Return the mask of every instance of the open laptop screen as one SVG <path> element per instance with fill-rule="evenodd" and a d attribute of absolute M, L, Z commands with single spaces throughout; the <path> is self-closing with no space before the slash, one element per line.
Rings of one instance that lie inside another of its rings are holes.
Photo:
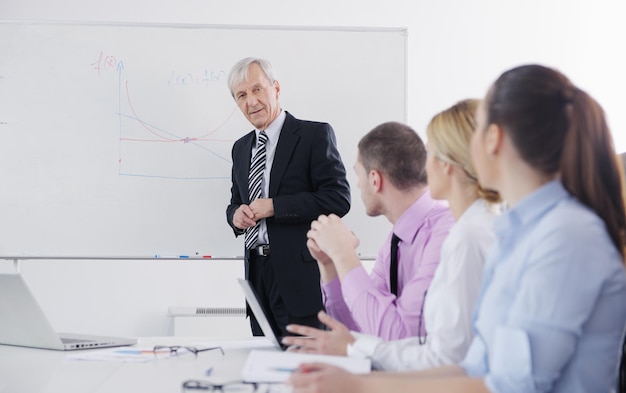
<path fill-rule="evenodd" d="M 101 347 L 110 347 L 136 344 L 136 340 L 127 338 L 71 334 L 58 334 L 53 328 L 44 312 L 31 292 L 20 274 L 0 274 L 0 344 L 60 350 L 91 349 Z"/>
<path fill-rule="evenodd" d="M 284 350 L 288 347 L 281 343 L 279 339 L 275 334 L 271 326 L 264 310 L 258 299 L 258 296 L 248 280 L 238 279 L 240 286 L 241 286 L 249 306 L 266 338 L 278 349 Z"/>

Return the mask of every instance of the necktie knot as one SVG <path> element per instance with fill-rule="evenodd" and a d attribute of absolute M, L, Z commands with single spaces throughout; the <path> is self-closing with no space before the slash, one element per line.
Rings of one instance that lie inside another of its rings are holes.
<path fill-rule="evenodd" d="M 392 234 L 392 238 L 391 242 L 392 246 L 397 247 L 399 243 L 400 239 L 396 234 Z"/>
<path fill-rule="evenodd" d="M 261 131 L 259 134 L 257 146 L 258 149 L 261 145 L 265 145 L 268 139 L 268 137 L 265 131 Z"/>

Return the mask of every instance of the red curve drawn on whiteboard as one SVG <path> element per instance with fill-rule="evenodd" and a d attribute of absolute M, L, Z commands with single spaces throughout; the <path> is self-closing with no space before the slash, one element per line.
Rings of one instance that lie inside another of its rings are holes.
<path fill-rule="evenodd" d="M 223 139 L 212 139 L 208 137 L 221 129 L 232 117 L 238 108 L 236 106 L 229 115 L 218 127 L 204 135 L 197 137 L 173 138 L 162 135 L 157 131 L 153 129 L 140 118 L 136 112 L 133 106 L 128 85 L 128 81 L 125 81 L 125 87 L 128 105 L 134 117 L 147 131 L 161 139 L 159 140 L 125 138 L 121 138 L 122 140 L 131 141 L 160 142 L 178 142 L 187 143 L 197 141 L 231 142 L 233 140 Z"/>

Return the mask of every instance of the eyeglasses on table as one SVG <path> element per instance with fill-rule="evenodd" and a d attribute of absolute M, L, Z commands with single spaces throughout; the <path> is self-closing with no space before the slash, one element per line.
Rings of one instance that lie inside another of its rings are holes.
<path fill-rule="evenodd" d="M 200 380 L 188 380 L 182 383 L 182 392 L 185 393 L 210 392 L 235 393 L 276 393 L 291 392 L 291 387 L 283 384 L 261 384 L 249 382 L 236 381 L 221 383 L 216 383 Z"/>
<path fill-rule="evenodd" d="M 199 348 L 188 346 L 169 346 L 157 345 L 153 347 L 153 352 L 156 358 L 165 358 L 176 357 L 184 360 L 193 359 L 197 358 L 198 353 L 208 351 L 219 350 L 223 356 L 224 354 L 223 348 L 218 346 L 217 347 Z"/>

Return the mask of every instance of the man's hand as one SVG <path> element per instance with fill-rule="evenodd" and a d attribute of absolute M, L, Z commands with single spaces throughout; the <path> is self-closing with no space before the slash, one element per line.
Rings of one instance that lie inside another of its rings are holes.
<path fill-rule="evenodd" d="M 307 245 L 313 256 L 317 259 L 323 282 L 328 282 L 338 276 L 342 278 L 352 269 L 361 265 L 356 249 L 358 247 L 359 241 L 355 234 L 351 232 L 338 215 L 331 214 L 330 216 L 321 215 L 311 223 L 311 228 L 307 233 Z"/>
<path fill-rule="evenodd" d="M 257 221 L 261 219 L 268 218 L 274 216 L 274 212 L 273 199 L 271 198 L 258 198 L 252 202 L 249 206 L 250 210 L 254 213 L 253 219 Z"/>
<path fill-rule="evenodd" d="M 306 243 L 309 251 L 313 257 L 321 265 L 328 266 L 328 265 L 332 266 L 332 260 L 327 254 L 322 251 L 314 240 L 309 238 Z"/>
<path fill-rule="evenodd" d="M 367 381 L 363 376 L 352 374 L 342 368 L 321 363 L 306 363 L 300 365 L 297 372 L 293 373 L 286 383 L 292 386 L 292 393 L 311 393 L 315 392 L 334 393 L 363 393 L 372 389 L 368 389 Z M 377 392 L 382 390 L 373 390 Z"/>
<path fill-rule="evenodd" d="M 325 254 L 336 263 L 336 259 L 343 254 L 348 253 L 353 253 L 358 246 L 359 240 L 354 234 L 345 224 L 340 217 L 334 214 L 327 215 L 321 215 L 311 223 L 311 228 L 307 234 L 308 239 L 313 240 L 319 251 Z"/>
<path fill-rule="evenodd" d="M 247 204 L 241 204 L 233 214 L 233 225 L 239 229 L 244 230 L 257 224 L 254 218 L 254 213 Z"/>
<path fill-rule="evenodd" d="M 331 317 L 323 311 L 319 311 L 318 316 L 320 321 L 331 329 L 327 331 L 305 326 L 292 324 L 285 327 L 289 332 L 298 334 L 305 337 L 294 337 L 292 336 L 284 337 L 282 341 L 284 344 L 296 347 L 295 351 L 300 352 L 347 356 L 347 345 L 354 342 L 355 339 L 345 325 Z"/>
<path fill-rule="evenodd" d="M 320 250 L 316 243 L 313 239 L 308 239 L 306 243 L 310 253 L 315 258 L 318 263 L 318 267 L 320 272 L 320 277 L 323 283 L 327 283 L 333 280 L 338 277 L 338 273 L 333 263 L 333 262 L 327 254 Z"/>
<path fill-rule="evenodd" d="M 233 216 L 233 222 L 234 226 L 242 230 L 244 230 L 255 225 L 261 219 L 271 217 L 274 215 L 273 199 L 269 198 L 258 198 L 249 205 L 243 204 L 236 210 Z"/>

